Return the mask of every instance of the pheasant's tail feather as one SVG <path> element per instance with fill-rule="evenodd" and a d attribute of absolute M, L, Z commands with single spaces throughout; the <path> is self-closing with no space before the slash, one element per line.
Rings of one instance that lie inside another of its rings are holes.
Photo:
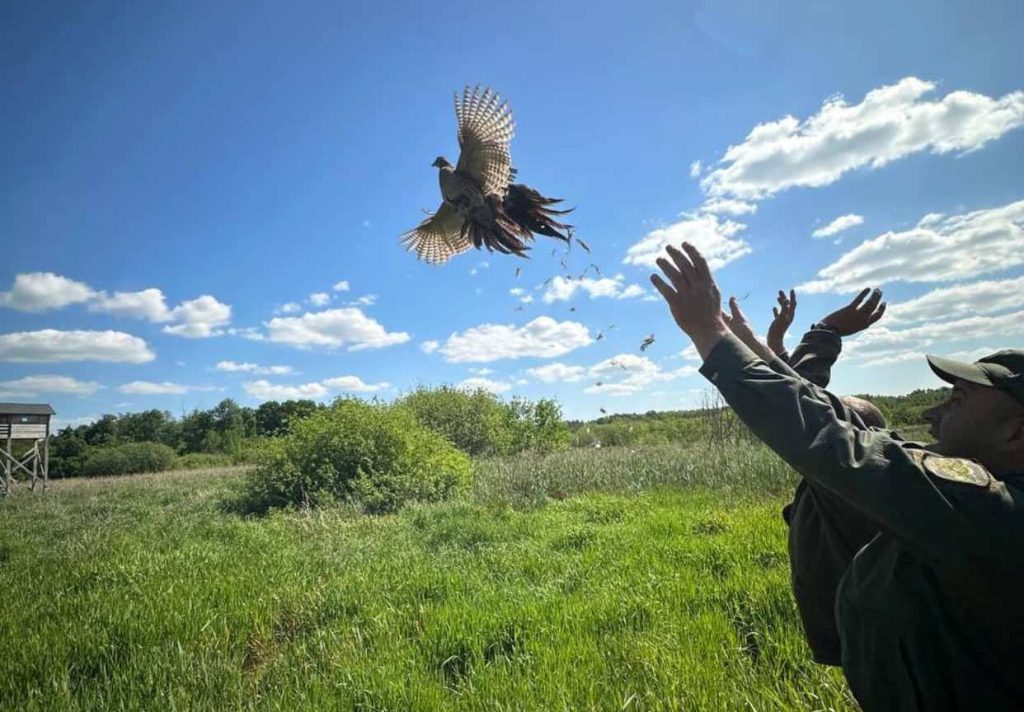
<path fill-rule="evenodd" d="M 561 199 L 545 197 L 536 190 L 524 184 L 511 184 L 504 200 L 504 213 L 518 226 L 531 233 L 541 234 L 569 242 L 571 237 L 572 225 L 560 222 L 555 218 L 572 212 L 572 209 L 557 209 L 552 206 L 562 203 Z"/>

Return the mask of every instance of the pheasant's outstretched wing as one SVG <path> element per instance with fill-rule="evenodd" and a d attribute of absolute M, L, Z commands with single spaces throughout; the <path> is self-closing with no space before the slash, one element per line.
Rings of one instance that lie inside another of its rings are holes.
<path fill-rule="evenodd" d="M 485 194 L 496 194 L 503 197 L 512 177 L 511 159 L 509 151 L 509 144 L 514 134 L 514 121 L 507 102 L 500 102 L 499 96 L 487 87 L 482 92 L 478 86 L 471 91 L 467 86 L 461 96 L 455 95 L 455 108 L 458 125 L 458 139 L 461 151 L 456 170 L 475 179 Z"/>
<path fill-rule="evenodd" d="M 455 208 L 443 202 L 437 212 L 423 221 L 415 228 L 402 236 L 402 242 L 408 250 L 415 250 L 419 259 L 434 264 L 445 262 L 452 257 L 465 251 L 471 247 L 471 242 L 464 230 L 464 222 Z"/>

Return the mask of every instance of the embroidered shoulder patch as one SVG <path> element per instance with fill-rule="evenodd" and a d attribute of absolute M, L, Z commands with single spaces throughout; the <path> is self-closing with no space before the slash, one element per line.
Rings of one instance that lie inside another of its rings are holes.
<path fill-rule="evenodd" d="M 974 462 L 964 459 L 931 455 L 922 459 L 925 470 L 931 474 L 944 479 L 961 483 L 982 486 L 987 486 L 992 478 L 985 468 Z"/>

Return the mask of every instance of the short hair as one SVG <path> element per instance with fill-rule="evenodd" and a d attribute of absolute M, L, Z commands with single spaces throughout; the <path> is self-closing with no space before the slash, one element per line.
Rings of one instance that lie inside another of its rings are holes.
<path fill-rule="evenodd" d="M 885 417 L 879 408 L 869 401 L 855 396 L 843 396 L 839 398 L 844 405 L 859 416 L 866 427 L 882 428 L 886 428 L 887 425 Z"/>

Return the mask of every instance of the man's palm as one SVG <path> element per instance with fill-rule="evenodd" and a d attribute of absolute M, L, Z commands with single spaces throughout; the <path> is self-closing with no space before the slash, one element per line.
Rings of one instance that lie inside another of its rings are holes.
<path fill-rule="evenodd" d="M 860 332 L 876 322 L 883 316 L 886 308 L 886 303 L 881 301 L 882 292 L 877 289 L 864 288 L 851 303 L 824 318 L 821 323 L 834 327 L 840 336 L 844 337 Z"/>

